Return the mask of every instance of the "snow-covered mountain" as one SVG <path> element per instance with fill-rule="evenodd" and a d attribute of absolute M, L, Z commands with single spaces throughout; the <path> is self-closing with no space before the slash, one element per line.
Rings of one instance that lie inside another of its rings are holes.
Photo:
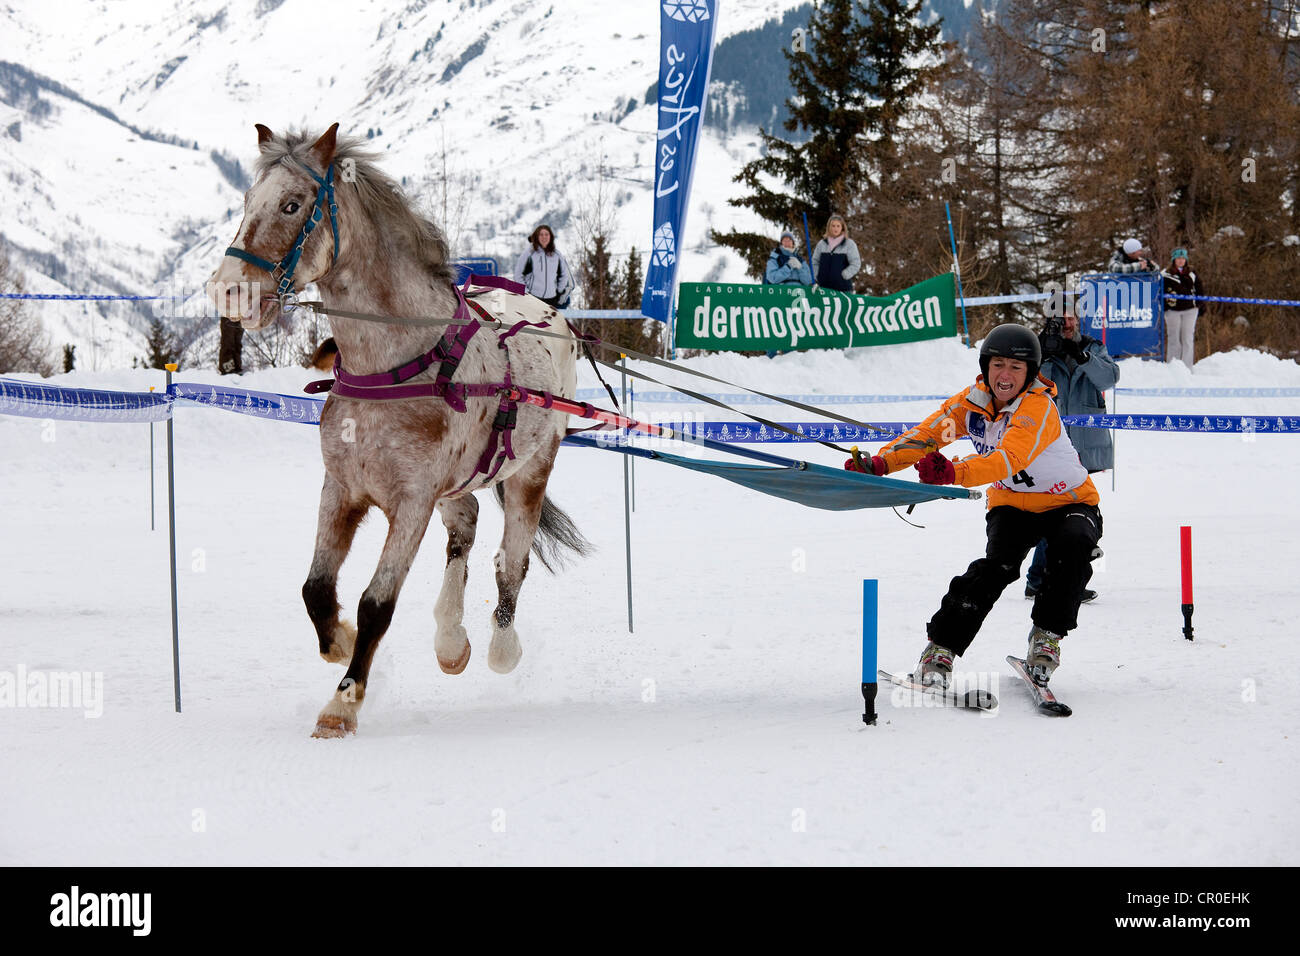
<path fill-rule="evenodd" d="M 7 185 L 0 230 L 32 291 L 188 295 L 197 293 L 237 228 L 245 178 L 257 153 L 253 125 L 320 128 L 338 120 L 344 133 L 370 137 L 385 166 L 447 231 L 459 255 L 495 255 L 506 269 L 533 225 L 553 222 L 561 248 L 575 249 L 574 216 L 602 184 L 616 210 L 615 252 L 649 248 L 656 113 L 645 92 L 657 80 L 659 4 L 564 0 L 368 0 L 324 6 L 311 0 L 149 0 L 126 3 L 23 3 L 0 9 L 0 178 Z M 758 227 L 757 220 L 725 203 L 738 190 L 730 178 L 759 148 L 753 130 L 729 136 L 709 132 L 701 145 L 680 273 L 683 279 L 744 278 L 740 259 L 708 242 L 708 228 Z M 127 366 L 144 351 L 143 334 L 155 304 L 42 303 L 39 309 L 56 345 L 73 343 L 82 367 Z M 805 0 L 721 0 L 718 39 L 779 17 Z M 159 314 L 195 317 L 200 310 L 197 296 L 184 306 L 158 304 Z M 772 49 L 772 70 L 785 70 L 779 48 Z"/>

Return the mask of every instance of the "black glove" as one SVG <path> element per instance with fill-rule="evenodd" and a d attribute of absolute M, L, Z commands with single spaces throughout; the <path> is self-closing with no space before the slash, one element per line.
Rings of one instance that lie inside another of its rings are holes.
<path fill-rule="evenodd" d="M 1088 361 L 1089 357 L 1082 341 L 1078 341 L 1066 338 L 1063 343 L 1063 350 L 1065 354 L 1071 358 L 1077 363 L 1082 364 Z"/>

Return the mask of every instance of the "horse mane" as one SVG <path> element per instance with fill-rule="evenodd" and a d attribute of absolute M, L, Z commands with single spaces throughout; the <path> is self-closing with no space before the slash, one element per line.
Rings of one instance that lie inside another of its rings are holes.
<path fill-rule="evenodd" d="M 336 169 L 343 160 L 352 160 L 354 164 L 355 186 L 362 204 L 386 235 L 411 249 L 418 261 L 425 265 L 435 278 L 454 283 L 454 272 L 449 262 L 449 250 L 444 236 L 434 223 L 414 210 L 398 184 L 375 165 L 376 154 L 364 148 L 363 140 L 353 137 L 339 137 L 334 158 Z M 276 135 L 262 145 L 256 168 L 257 176 L 290 158 L 308 168 L 314 168 L 310 149 L 321 134 L 298 130 Z"/>

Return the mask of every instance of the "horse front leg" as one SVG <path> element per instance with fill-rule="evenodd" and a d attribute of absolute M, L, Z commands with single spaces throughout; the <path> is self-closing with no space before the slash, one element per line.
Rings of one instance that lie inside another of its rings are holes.
<path fill-rule="evenodd" d="M 442 586 L 435 605 L 435 617 L 436 625 L 435 650 L 440 668 L 447 674 L 461 674 L 467 665 L 471 650 L 467 632 L 463 625 L 464 595 L 468 574 L 467 565 L 469 554 L 475 540 L 478 511 L 478 501 L 471 493 L 458 498 L 440 500 L 437 507 L 448 533 L 447 558 Z"/>
<path fill-rule="evenodd" d="M 315 551 L 308 577 L 302 588 L 302 595 L 308 613 L 317 631 L 320 656 L 329 663 L 345 663 L 352 655 L 357 629 L 349 622 L 339 619 L 340 606 L 337 599 L 337 578 L 339 570 L 351 547 L 357 528 L 368 510 L 366 506 L 352 499 L 343 485 L 327 473 L 321 493 Z"/>
<path fill-rule="evenodd" d="M 391 621 L 398 595 L 415 557 L 433 512 L 433 499 L 406 499 L 389 515 L 390 527 L 377 568 L 359 603 L 356 642 L 347 671 L 330 701 L 320 713 L 313 737 L 340 737 L 356 731 L 358 711 L 364 700 L 370 667 L 376 650 Z"/>

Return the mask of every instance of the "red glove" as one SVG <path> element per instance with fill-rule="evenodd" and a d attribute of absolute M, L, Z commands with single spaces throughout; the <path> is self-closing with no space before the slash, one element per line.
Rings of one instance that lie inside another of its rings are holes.
<path fill-rule="evenodd" d="M 916 463 L 916 468 L 923 483 L 936 485 L 951 484 L 955 482 L 955 469 L 953 463 L 940 453 L 936 451 L 930 453 Z"/>
<path fill-rule="evenodd" d="M 888 472 L 888 467 L 884 459 L 879 456 L 863 457 L 860 467 L 857 461 L 853 458 L 847 459 L 843 467 L 847 470 L 871 474 L 878 476 L 885 476 Z"/>

